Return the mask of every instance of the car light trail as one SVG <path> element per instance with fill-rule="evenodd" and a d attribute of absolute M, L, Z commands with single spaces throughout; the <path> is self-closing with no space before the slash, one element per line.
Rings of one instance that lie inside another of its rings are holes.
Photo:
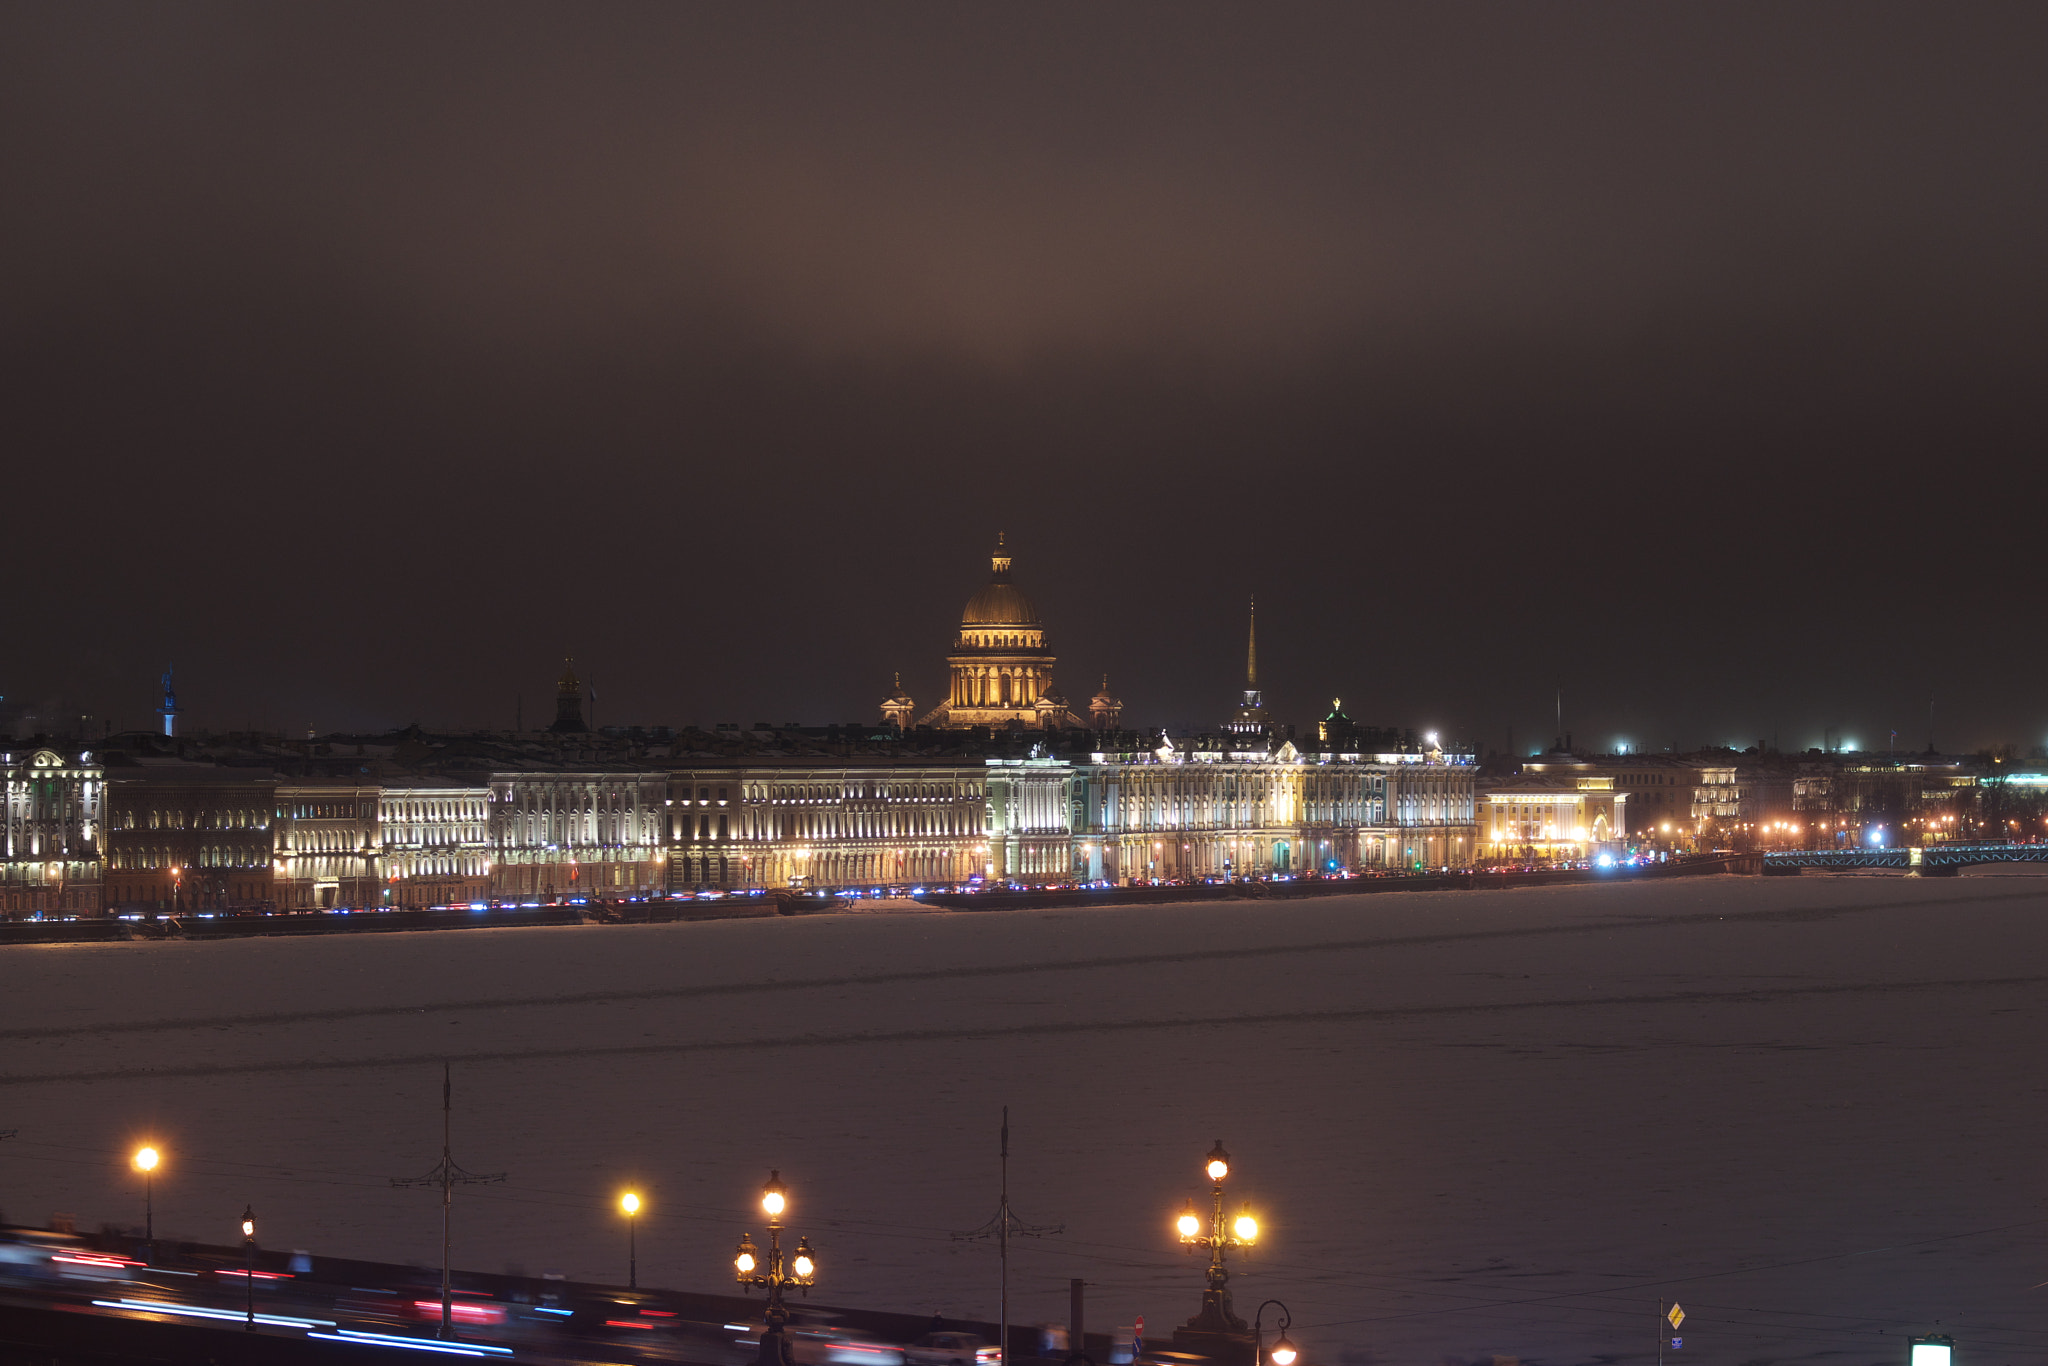
<path fill-rule="evenodd" d="M 497 1323 L 503 1321 L 506 1311 L 496 1306 L 477 1305 L 455 1302 L 450 1305 L 451 1318 L 474 1323 Z M 423 1314 L 438 1316 L 442 1307 L 439 1301 L 414 1301 L 414 1309 Z"/>
<path fill-rule="evenodd" d="M 339 1330 L 332 1334 L 314 1332 L 307 1334 L 309 1338 L 380 1347 L 388 1347 L 474 1357 L 492 1356 L 511 1358 L 511 1349 L 480 1344 L 460 1344 L 436 1342 L 407 1336 L 373 1333 L 356 1330 Z"/>
<path fill-rule="evenodd" d="M 205 1318 L 237 1322 L 246 1322 L 246 1312 L 220 1310 L 169 1302 L 124 1299 L 117 1301 L 93 1300 L 95 1306 L 132 1311 Z M 260 1313 L 254 1316 L 256 1322 L 273 1326 L 306 1328 L 335 1326 L 334 1321 L 308 1319 Z"/>

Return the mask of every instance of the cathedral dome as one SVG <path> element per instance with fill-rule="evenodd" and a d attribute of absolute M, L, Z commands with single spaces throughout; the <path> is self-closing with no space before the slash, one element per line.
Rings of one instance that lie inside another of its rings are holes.
<path fill-rule="evenodd" d="M 1010 559 L 999 536 L 998 546 L 992 558 L 992 580 L 969 600 L 962 617 L 962 627 L 1017 626 L 1037 627 L 1041 620 L 1028 597 L 1009 582 Z"/>
<path fill-rule="evenodd" d="M 1000 579 L 982 588 L 968 602 L 962 617 L 962 626 L 1038 626 L 1040 620 L 1029 598 L 1012 584 Z"/>

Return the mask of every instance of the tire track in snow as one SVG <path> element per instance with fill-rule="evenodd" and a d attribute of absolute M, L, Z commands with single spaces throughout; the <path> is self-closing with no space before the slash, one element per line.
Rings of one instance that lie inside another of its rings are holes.
<path fill-rule="evenodd" d="M 696 1040 L 679 1043 L 422 1053 L 350 1059 L 334 1058 L 0 1075 L 0 1088 L 41 1084 L 167 1079 L 427 1066 L 460 1061 L 467 1063 L 512 1062 L 702 1054 L 1011 1038 L 1296 1024 L 1365 1022 L 1595 1007 L 1752 1004 L 1819 997 L 2038 987 L 2048 983 L 2048 976 L 1849 983 L 1793 987 L 1556 998 L 1505 1002 L 1250 1013 L 1229 1016 L 1163 1017 L 1101 1021 L 1058 1021 L 1029 1024 L 837 1034 L 807 1034 L 739 1040 Z"/>
<path fill-rule="evenodd" d="M 1846 914 L 2048 898 L 2048 891 L 2022 891 L 1726 912 L 1579 921 L 1552 925 L 1194 950 L 1032 962 L 916 969 L 675 987 L 607 990 L 544 996 L 474 998 L 395 1005 L 341 1007 L 304 1011 L 153 1018 L 89 1024 L 0 1029 L 0 1040 L 29 1040 L 95 1035 L 345 1021 L 438 1012 L 567 1007 L 641 1001 L 706 999 L 806 990 L 1022 976 L 1054 972 L 1113 970 L 1192 963 L 1421 947 L 1723 922 L 1752 923 L 1819 921 Z"/>

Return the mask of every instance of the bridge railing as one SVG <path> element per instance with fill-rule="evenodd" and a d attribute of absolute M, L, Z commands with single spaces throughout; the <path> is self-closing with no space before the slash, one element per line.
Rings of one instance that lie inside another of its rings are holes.
<path fill-rule="evenodd" d="M 1763 857 L 1766 871 L 1790 871 L 1803 868 L 1916 868 L 1926 871 L 1950 872 L 1973 865 L 2007 862 L 2048 862 L 2048 843 L 2021 844 L 1949 844 L 1922 846 L 1767 851 Z"/>

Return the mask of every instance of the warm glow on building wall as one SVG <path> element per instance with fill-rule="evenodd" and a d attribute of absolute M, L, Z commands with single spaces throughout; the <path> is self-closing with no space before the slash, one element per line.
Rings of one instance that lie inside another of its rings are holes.
<path fill-rule="evenodd" d="M 1625 810 L 1629 795 L 1606 776 L 1548 777 L 1538 775 L 1487 781 L 1478 793 L 1479 858 L 1498 860 L 1548 860 L 1585 858 L 1604 847 L 1618 845 L 1627 830 Z"/>

